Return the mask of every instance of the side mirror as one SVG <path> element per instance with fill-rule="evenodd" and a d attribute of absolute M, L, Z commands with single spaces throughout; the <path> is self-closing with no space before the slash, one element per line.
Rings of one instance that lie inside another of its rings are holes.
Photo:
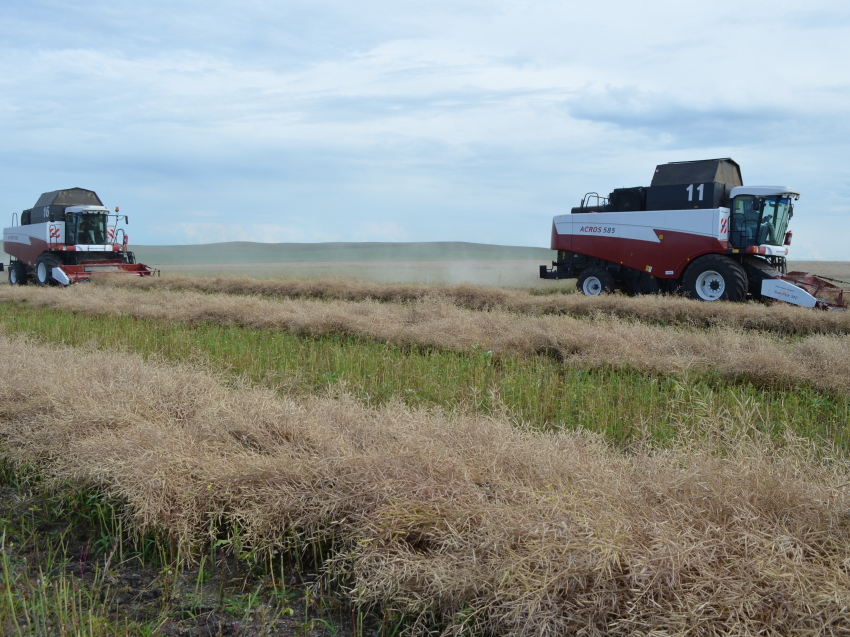
<path fill-rule="evenodd" d="M 129 224 L 129 217 L 125 215 L 124 218 L 126 224 Z"/>
<path fill-rule="evenodd" d="M 56 221 L 55 212 L 51 211 L 49 214 L 49 222 L 53 223 L 54 222 Z"/>

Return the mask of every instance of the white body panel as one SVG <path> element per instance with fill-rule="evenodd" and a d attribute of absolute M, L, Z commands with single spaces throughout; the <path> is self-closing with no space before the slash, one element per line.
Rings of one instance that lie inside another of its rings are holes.
<path fill-rule="evenodd" d="M 761 295 L 767 297 L 781 300 L 789 303 L 806 307 L 814 307 L 817 301 L 814 297 L 804 290 L 786 281 L 779 279 L 769 279 L 762 282 Z"/>
<path fill-rule="evenodd" d="M 554 218 L 557 234 L 612 237 L 660 243 L 656 230 L 698 235 L 715 238 L 722 241 L 728 241 L 729 219 L 730 211 L 726 208 L 704 209 L 592 213 L 584 213 L 561 215 Z"/>
<path fill-rule="evenodd" d="M 88 213 L 97 213 L 110 214 L 110 210 L 104 206 L 84 205 L 79 205 L 77 206 L 69 206 L 65 209 L 65 213 L 81 212 Z"/>
<path fill-rule="evenodd" d="M 763 244 L 758 247 L 765 250 L 761 254 L 769 256 L 786 256 L 789 251 L 787 247 L 781 246 L 776 246 Z"/>
<path fill-rule="evenodd" d="M 49 243 L 64 243 L 65 231 L 65 223 L 60 221 L 55 222 L 46 222 L 28 225 L 22 225 L 4 228 L 3 242 L 20 243 L 28 245 L 32 245 L 32 239 L 37 239 Z"/>
<path fill-rule="evenodd" d="M 738 186 L 731 189 L 730 197 L 733 198 L 739 195 L 749 195 L 767 197 L 765 196 L 784 195 L 788 195 L 799 199 L 799 194 L 795 189 L 784 186 Z"/>

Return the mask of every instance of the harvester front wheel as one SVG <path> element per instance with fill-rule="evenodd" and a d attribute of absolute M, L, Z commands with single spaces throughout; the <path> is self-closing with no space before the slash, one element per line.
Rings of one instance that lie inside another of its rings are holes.
<path fill-rule="evenodd" d="M 28 280 L 26 264 L 20 261 L 11 262 L 8 272 L 9 283 L 12 285 L 27 285 Z"/>
<path fill-rule="evenodd" d="M 698 258 L 687 270 L 683 279 L 683 291 L 692 298 L 704 301 L 714 301 L 723 300 L 735 302 L 744 300 L 747 292 L 747 278 L 746 273 L 742 266 L 733 260 L 723 255 L 711 254 Z"/>
<path fill-rule="evenodd" d="M 613 276 L 605 269 L 601 267 L 591 267 L 584 270 L 578 277 L 576 286 L 581 293 L 587 296 L 597 296 L 603 293 L 613 293 L 615 288 Z"/>
<path fill-rule="evenodd" d="M 35 270 L 36 272 L 36 280 L 39 286 L 45 286 L 54 283 L 53 276 L 52 277 L 53 268 L 61 265 L 59 259 L 54 255 L 47 253 L 39 256 L 36 262 Z"/>

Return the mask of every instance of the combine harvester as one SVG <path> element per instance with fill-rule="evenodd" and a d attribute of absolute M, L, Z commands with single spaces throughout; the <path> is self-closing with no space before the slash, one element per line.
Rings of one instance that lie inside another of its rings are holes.
<path fill-rule="evenodd" d="M 119 272 L 137 276 L 150 276 L 159 272 L 145 265 L 136 263 L 134 253 L 128 250 L 128 237 L 124 229 L 118 227 L 118 222 L 128 223 L 128 216 L 119 214 L 118 206 L 112 215 L 94 191 L 76 188 L 43 193 L 32 209 L 22 211 L 19 224 L 16 212 L 13 216 L 12 226 L 4 229 L 3 250 L 12 257 L 8 269 L 9 283 L 15 285 L 24 285 L 33 280 L 39 285 L 66 285 L 91 279 L 92 272 Z"/>
<path fill-rule="evenodd" d="M 605 197 L 590 192 L 570 214 L 554 217 L 550 247 L 558 252 L 552 268 L 540 266 L 541 279 L 577 279 L 578 290 L 589 297 L 620 289 L 630 294 L 679 293 L 704 301 L 760 299 L 776 299 L 800 306 L 845 309 L 848 283 L 802 272 L 787 272 L 786 259 L 792 235 L 787 229 L 799 193 L 791 188 L 778 186 L 743 186 L 739 164 L 728 158 L 657 165 L 650 187 L 618 188 Z"/>

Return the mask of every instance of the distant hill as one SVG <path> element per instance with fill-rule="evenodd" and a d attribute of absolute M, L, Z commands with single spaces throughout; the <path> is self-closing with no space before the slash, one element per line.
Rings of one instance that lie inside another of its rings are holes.
<path fill-rule="evenodd" d="M 505 246 L 460 242 L 414 242 L 400 243 L 378 242 L 282 243 L 228 242 L 212 244 L 165 246 L 132 246 L 139 262 L 155 265 L 182 265 L 315 262 L 446 261 L 509 260 L 533 259 L 551 260 L 553 253 L 550 249 L 514 246 Z"/>

